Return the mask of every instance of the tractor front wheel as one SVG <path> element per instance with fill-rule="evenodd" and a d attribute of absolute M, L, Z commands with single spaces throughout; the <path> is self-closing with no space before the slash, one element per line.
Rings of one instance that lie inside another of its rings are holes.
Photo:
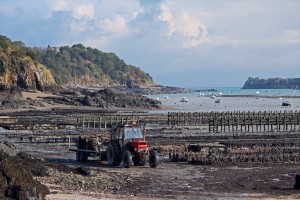
<path fill-rule="evenodd" d="M 116 142 L 110 142 L 109 144 L 108 142 L 107 149 L 107 154 L 106 158 L 107 156 L 108 165 L 113 166 L 119 166 L 122 160 L 121 152 L 119 144 Z"/>
<path fill-rule="evenodd" d="M 149 154 L 149 166 L 152 168 L 156 168 L 158 165 L 158 155 L 156 151 L 153 150 L 149 152 L 150 156 Z"/>
<path fill-rule="evenodd" d="M 128 150 L 124 150 L 123 155 L 123 166 L 126 168 L 128 168 L 132 166 L 132 156 L 130 152 Z"/>
<path fill-rule="evenodd" d="M 145 166 L 146 162 L 146 157 L 138 155 L 134 157 L 133 156 L 132 160 L 135 166 Z"/>

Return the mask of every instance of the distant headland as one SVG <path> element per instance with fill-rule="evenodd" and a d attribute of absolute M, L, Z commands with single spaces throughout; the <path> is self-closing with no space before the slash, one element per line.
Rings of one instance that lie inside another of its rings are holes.
<path fill-rule="evenodd" d="M 263 79 L 258 77 L 254 78 L 253 77 L 249 77 L 243 86 L 242 89 L 294 89 L 297 87 L 298 90 L 300 86 L 300 78 L 273 78 Z"/>

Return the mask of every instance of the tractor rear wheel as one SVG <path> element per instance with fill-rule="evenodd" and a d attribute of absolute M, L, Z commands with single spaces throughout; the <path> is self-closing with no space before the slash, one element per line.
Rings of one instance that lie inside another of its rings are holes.
<path fill-rule="evenodd" d="M 123 155 L 123 167 L 128 168 L 132 166 L 132 157 L 131 153 L 127 150 L 124 150 Z"/>
<path fill-rule="evenodd" d="M 136 166 L 145 166 L 146 162 L 146 158 L 142 156 L 136 156 L 132 158 L 133 164 Z"/>
<path fill-rule="evenodd" d="M 150 150 L 149 161 L 149 166 L 152 168 L 156 168 L 158 165 L 158 155 L 156 151 L 152 150 L 151 152 Z"/>
<path fill-rule="evenodd" d="M 110 142 L 109 144 L 108 142 L 107 149 L 107 157 L 108 165 L 113 166 L 119 166 L 122 160 L 121 151 L 119 144 L 116 142 Z"/>

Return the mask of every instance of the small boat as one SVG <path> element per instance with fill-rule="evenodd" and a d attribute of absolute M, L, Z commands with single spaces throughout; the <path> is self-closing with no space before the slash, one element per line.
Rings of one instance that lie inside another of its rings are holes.
<path fill-rule="evenodd" d="M 198 96 L 198 97 L 205 96 L 205 94 L 201 92 L 200 92 Z"/>
<path fill-rule="evenodd" d="M 221 103 L 223 101 L 221 99 L 217 99 L 216 98 L 215 103 Z"/>
<path fill-rule="evenodd" d="M 188 102 L 189 99 L 185 97 L 184 97 L 179 101 L 182 102 Z"/>
<path fill-rule="evenodd" d="M 166 96 L 163 98 L 167 99 L 170 97 Z"/>
<path fill-rule="evenodd" d="M 157 98 L 156 96 L 155 100 L 159 100 L 158 96 Z"/>
<path fill-rule="evenodd" d="M 290 101 L 286 100 L 287 101 L 282 101 L 282 106 L 286 107 L 287 106 L 292 106 L 292 103 Z"/>
<path fill-rule="evenodd" d="M 284 100 L 286 101 L 282 101 L 282 106 L 285 107 L 291 107 L 292 106 L 292 102 L 289 100 Z M 295 88 L 295 89 L 291 98 L 291 100 L 294 96 L 298 86 L 298 84 Z"/>

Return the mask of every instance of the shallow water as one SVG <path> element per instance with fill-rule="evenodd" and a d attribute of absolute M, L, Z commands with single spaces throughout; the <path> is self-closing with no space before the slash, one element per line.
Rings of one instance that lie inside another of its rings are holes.
<path fill-rule="evenodd" d="M 210 112 L 214 111 L 215 112 L 238 111 L 257 111 L 255 112 L 262 111 L 289 111 L 291 110 L 296 111 L 300 111 L 300 98 L 293 98 L 291 101 L 293 106 L 289 107 L 281 107 L 282 100 L 275 98 L 265 98 L 261 97 L 257 99 L 256 97 L 223 97 L 221 96 L 214 99 L 204 96 L 205 97 L 189 96 L 188 98 L 188 102 L 181 102 L 182 96 L 178 95 L 171 96 L 167 99 L 165 98 L 159 99 L 163 105 L 167 106 L 168 108 L 162 111 L 151 111 L 152 113 L 159 112 Z M 223 101 L 220 103 L 214 103 L 217 98 L 221 99 Z"/>

